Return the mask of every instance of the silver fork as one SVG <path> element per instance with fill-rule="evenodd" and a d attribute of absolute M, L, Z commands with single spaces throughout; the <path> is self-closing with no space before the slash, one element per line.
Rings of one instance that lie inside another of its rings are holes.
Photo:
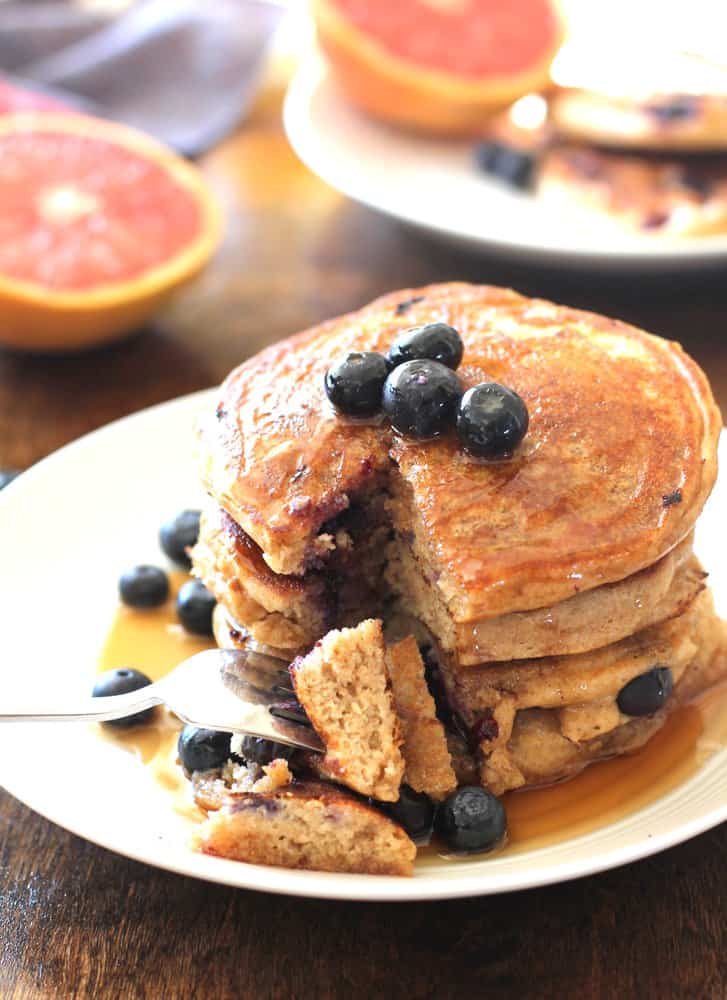
<path fill-rule="evenodd" d="M 40 697 L 33 697 L 32 704 L 11 706 L 3 696 L 0 707 L 0 722 L 43 721 L 81 721 L 102 722 L 123 718 L 163 703 L 185 723 L 205 728 L 250 735 L 320 752 L 324 748 L 295 698 L 285 661 L 255 650 L 211 649 L 188 658 L 160 680 L 131 693 L 109 696 L 81 698 L 73 697 L 65 704 L 54 695 L 50 704 L 43 705 Z"/>

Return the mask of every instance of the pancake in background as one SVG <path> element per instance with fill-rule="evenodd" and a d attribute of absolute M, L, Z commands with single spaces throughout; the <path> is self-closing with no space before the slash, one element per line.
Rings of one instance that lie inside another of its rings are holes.
<path fill-rule="evenodd" d="M 559 53 L 552 73 L 561 90 L 552 99 L 550 113 L 553 126 L 563 137 L 600 146 L 656 151 L 706 152 L 727 150 L 727 66 L 692 53 L 659 51 L 646 54 L 643 48 L 619 52 L 617 71 L 610 50 L 606 63 L 602 54 L 580 49 L 572 44 Z"/>
<path fill-rule="evenodd" d="M 544 154 L 538 170 L 536 194 L 552 207 L 569 215 L 587 213 L 591 223 L 610 229 L 629 230 L 648 236 L 698 236 L 727 232 L 727 157 L 696 157 L 677 159 L 612 152 L 581 145 L 554 145 Z"/>

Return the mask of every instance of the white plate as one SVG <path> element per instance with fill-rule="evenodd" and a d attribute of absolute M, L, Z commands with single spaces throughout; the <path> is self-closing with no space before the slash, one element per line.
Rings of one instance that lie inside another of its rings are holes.
<path fill-rule="evenodd" d="M 284 123 L 289 140 L 301 160 L 328 184 L 355 200 L 449 242 L 526 261 L 614 270 L 637 269 L 657 271 L 695 269 L 722 264 L 727 256 L 727 234 L 669 240 L 594 229 L 593 225 L 574 214 L 570 219 L 538 202 L 529 194 L 517 192 L 482 174 L 475 166 L 472 141 L 429 139 L 408 134 L 363 117 L 342 97 L 322 59 L 311 57 L 301 66 L 288 91 L 284 109 Z"/>
<path fill-rule="evenodd" d="M 116 583 L 119 570 L 137 560 L 159 560 L 155 531 L 165 515 L 201 499 L 190 457 L 195 415 L 213 396 L 202 393 L 180 399 L 121 420 L 74 443 L 41 462 L 0 493 L 0 525 L 3 688 L 10 689 L 75 689 L 86 694 L 91 686 L 98 654 L 116 603 Z M 649 807 L 591 833 L 536 850 L 453 864 L 443 861 L 422 866 L 412 879 L 315 873 L 254 866 L 199 855 L 188 850 L 189 823 L 172 810 L 169 795 L 157 786 L 149 770 L 114 742 L 100 740 L 93 727 L 80 724 L 6 725 L 0 727 L 0 781 L 9 791 L 42 815 L 87 839 L 119 853 L 165 869 L 236 886 L 304 896 L 377 900 L 428 899 L 478 895 L 525 888 L 585 875 L 644 857 L 698 834 L 727 818 L 727 750 L 714 755 L 689 781 Z M 719 605 L 727 607 L 727 541 L 719 511 L 724 509 L 724 491 L 717 490 L 700 526 L 702 539 L 708 538 L 708 562 Z"/>

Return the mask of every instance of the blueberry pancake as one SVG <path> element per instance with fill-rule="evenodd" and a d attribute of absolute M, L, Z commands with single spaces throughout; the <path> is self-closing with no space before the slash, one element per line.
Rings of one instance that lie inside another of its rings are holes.
<path fill-rule="evenodd" d="M 696 54 L 657 47 L 624 46 L 620 52 L 618 66 L 615 70 L 610 50 L 593 52 L 585 59 L 583 50 L 574 45 L 563 50 L 555 76 L 560 86 L 550 102 L 550 122 L 560 134 L 570 140 L 611 148 L 674 153 L 727 152 L 727 66 Z"/>
<path fill-rule="evenodd" d="M 692 695 L 695 687 L 706 687 L 724 672 L 725 625 L 715 615 L 710 592 L 704 590 L 679 617 L 586 654 L 507 661 L 463 669 L 445 654 L 439 660 L 452 708 L 467 729 L 470 744 L 481 762 L 481 782 L 497 794 L 516 787 L 558 780 L 566 771 L 553 770 L 552 761 L 557 756 L 570 773 L 601 757 L 610 756 L 626 730 L 631 748 L 643 734 L 644 742 L 652 734 L 655 714 L 664 722 L 665 714 Z M 542 737 L 533 756 L 522 736 L 532 718 L 537 718 Z M 630 702 L 623 694 L 631 683 L 645 686 L 640 701 Z M 654 674 L 661 685 L 649 686 Z"/>
<path fill-rule="evenodd" d="M 593 227 L 632 231 L 647 236 L 700 236 L 727 231 L 727 156 L 676 158 L 609 151 L 577 145 L 555 144 L 544 153 L 538 172 L 536 193 L 545 203 L 567 215 L 578 213 Z"/>
<path fill-rule="evenodd" d="M 284 867 L 383 875 L 411 876 L 416 847 L 401 827 L 378 810 L 341 792 L 332 785 L 313 782 L 297 782 L 267 793 L 245 792 L 231 793 L 220 808 L 211 814 L 195 836 L 196 847 L 205 853 L 250 863 L 280 865 Z"/>
<path fill-rule="evenodd" d="M 349 576 L 357 587 L 363 575 L 358 567 L 379 561 L 382 513 L 396 546 L 410 554 L 434 602 L 458 634 L 488 618 L 547 607 L 635 575 L 668 555 L 689 534 L 714 482 L 720 417 L 704 374 L 679 346 L 614 320 L 488 287 L 452 284 L 401 292 L 269 348 L 231 373 L 202 431 L 203 481 L 212 498 L 239 530 L 260 569 L 309 587 L 343 549 L 346 556 L 324 614 L 327 628 L 338 624 L 336 601 Z M 347 349 L 386 351 L 397 333 L 407 327 L 442 319 L 460 331 L 465 353 L 458 374 L 464 388 L 489 379 L 511 386 L 526 403 L 531 417 L 527 436 L 511 461 L 487 463 L 472 460 L 451 435 L 423 443 L 394 433 L 387 422 L 356 422 L 337 416 L 326 399 L 323 382 L 327 368 Z M 194 553 L 197 569 L 228 607 L 224 581 L 217 582 L 206 558 Z M 360 526 L 372 511 L 372 535 Z M 349 511 L 359 526 L 355 533 L 348 530 Z"/>
<path fill-rule="evenodd" d="M 492 836 L 492 794 L 567 778 L 595 760 L 635 750 L 663 725 L 672 709 L 714 684 L 727 673 L 725 626 L 715 614 L 704 571 L 692 552 L 693 527 L 715 481 L 720 416 L 705 376 L 680 346 L 611 319 L 485 286 L 445 284 L 394 293 L 264 351 L 230 374 L 200 429 L 201 476 L 211 499 L 192 555 L 194 570 L 215 594 L 214 634 L 220 646 L 260 644 L 290 663 L 295 691 L 328 752 L 291 757 L 292 787 L 266 792 L 247 786 L 237 804 L 212 775 L 216 814 L 199 840 L 202 849 L 245 860 L 361 871 L 407 869 L 387 859 L 398 843 L 392 830 L 335 793 L 344 813 L 329 809 L 325 783 L 307 796 L 294 782 L 323 779 L 381 799 L 383 811 L 444 799 L 441 814 L 457 813 L 459 796 L 472 796 Z M 348 836 L 369 828 L 380 856 L 365 868 Z M 507 417 L 495 459 L 480 419 L 484 412 Z M 311 826 L 303 848 L 287 841 L 298 819 Z M 432 399 L 450 424 L 430 424 Z M 343 417 L 340 400 L 367 413 Z M 326 857 L 309 852 L 308 841 L 325 845 Z M 279 847 L 265 848 L 266 829 Z"/>
<path fill-rule="evenodd" d="M 566 89 L 557 94 L 552 101 L 550 113 L 552 123 L 560 134 L 569 139 L 604 147 L 677 153 L 727 152 L 727 91 L 723 94 L 659 93 L 639 98 L 575 89 Z"/>

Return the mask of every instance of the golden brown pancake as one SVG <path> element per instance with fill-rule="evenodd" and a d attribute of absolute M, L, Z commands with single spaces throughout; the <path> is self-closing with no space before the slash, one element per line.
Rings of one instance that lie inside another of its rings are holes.
<path fill-rule="evenodd" d="M 562 776 L 546 766 L 550 744 L 557 746 L 559 756 L 566 741 L 570 746 L 569 761 L 582 761 L 581 766 L 603 755 L 603 747 L 618 746 L 618 737 L 606 738 L 623 726 L 631 726 L 629 732 L 647 731 L 619 711 L 616 699 L 622 688 L 631 680 L 657 666 L 670 668 L 675 690 L 664 709 L 669 710 L 723 678 L 727 664 L 725 656 L 725 627 L 715 614 L 711 594 L 705 590 L 680 617 L 586 654 L 514 661 L 461 670 L 442 657 L 442 670 L 453 709 L 471 732 L 481 755 L 481 781 L 496 793 L 535 782 L 531 775 L 539 767 L 540 781 L 555 780 Z M 522 739 L 533 719 L 540 720 L 542 760 L 538 766 L 532 762 L 520 768 L 524 755 Z M 648 718 L 665 722 L 667 710 Z"/>
<path fill-rule="evenodd" d="M 257 546 L 219 509 L 204 512 L 199 541 L 194 551 L 195 571 L 211 589 L 239 631 L 260 643 L 278 648 L 285 657 L 307 650 L 330 626 L 355 625 L 365 614 L 391 617 L 393 597 L 399 610 L 424 623 L 448 652 L 456 653 L 460 665 L 500 660 L 576 653 L 603 646 L 680 613 L 704 586 L 705 574 L 692 554 L 691 535 L 655 564 L 625 579 L 580 593 L 551 607 L 513 613 L 457 625 L 452 621 L 433 584 L 427 580 L 410 550 L 400 538 L 388 542 L 374 536 L 370 545 L 356 548 L 355 573 L 339 576 L 330 567 L 298 577 L 274 574 L 265 563 Z M 379 578 L 386 562 L 386 588 Z M 333 561 L 340 569 L 338 554 Z"/>
<path fill-rule="evenodd" d="M 213 813 L 194 835 L 194 846 L 204 853 L 246 862 L 325 871 L 342 871 L 382 875 L 411 875 L 416 848 L 402 828 L 378 810 L 330 785 L 317 782 L 298 782 L 268 793 L 243 792 L 230 794 L 220 809 Z"/>
<path fill-rule="evenodd" d="M 332 320 L 264 351 L 235 370 L 224 383 L 203 430 L 201 445 L 205 485 L 215 499 L 259 546 L 265 563 L 278 574 L 301 574 L 324 563 L 337 542 L 325 525 L 354 501 L 363 506 L 383 490 L 393 493 L 391 508 L 395 528 L 425 565 L 456 624 L 551 605 L 584 591 L 633 575 L 663 557 L 688 534 L 714 483 L 720 417 L 704 374 L 680 347 L 618 321 L 485 286 L 446 284 L 390 294 L 360 311 Z M 469 458 L 453 436 L 424 443 L 396 437 L 387 423 L 361 425 L 336 416 L 326 400 L 322 379 L 331 362 L 347 350 L 386 350 L 400 329 L 435 320 L 444 320 L 459 329 L 466 350 L 459 374 L 465 386 L 496 379 L 521 394 L 530 412 L 530 430 L 513 460 L 485 465 Z"/>
<path fill-rule="evenodd" d="M 397 609 L 424 623 L 446 651 L 455 655 L 460 666 L 475 665 L 494 661 L 579 653 L 607 645 L 649 626 L 666 620 L 680 613 L 704 587 L 705 573 L 691 552 L 691 535 L 655 564 L 625 579 L 582 592 L 548 607 L 516 612 L 459 624 L 455 623 L 411 551 L 397 539 L 387 549 L 386 575 L 396 599 Z"/>
<path fill-rule="evenodd" d="M 338 529 L 334 536 L 335 546 L 323 568 L 310 571 L 303 576 L 276 574 L 267 565 L 258 546 L 221 508 L 211 507 L 203 511 L 198 542 L 193 552 L 195 572 L 225 607 L 232 621 L 236 622 L 258 642 L 295 652 L 304 652 L 331 627 L 354 625 L 367 615 L 376 615 L 382 608 L 382 580 L 390 528 L 384 520 L 381 504 L 381 523 L 377 522 L 370 506 L 364 518 L 354 511 L 349 512 L 346 529 Z"/>

